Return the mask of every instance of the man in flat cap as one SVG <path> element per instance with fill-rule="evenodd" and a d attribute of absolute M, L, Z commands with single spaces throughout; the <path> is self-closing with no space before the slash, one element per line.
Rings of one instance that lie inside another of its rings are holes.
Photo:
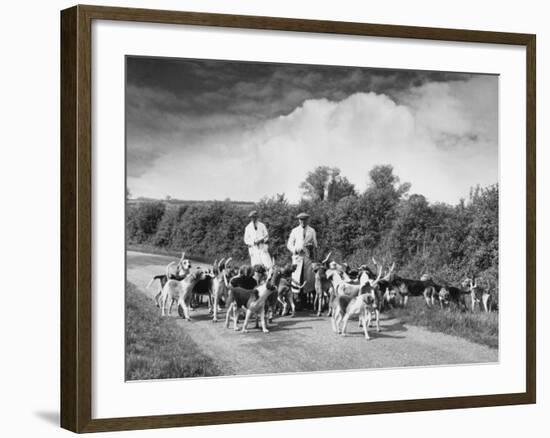
<path fill-rule="evenodd" d="M 287 243 L 287 247 L 292 255 L 292 260 L 296 267 L 292 277 L 294 285 L 299 285 L 305 282 L 315 281 L 312 277 L 313 273 L 311 267 L 312 261 L 316 256 L 315 252 L 318 246 L 315 229 L 308 225 L 309 221 L 309 215 L 303 211 L 295 217 L 299 220 L 299 225 L 292 230 Z M 300 292 L 294 288 L 295 293 Z"/>
<path fill-rule="evenodd" d="M 246 226 L 244 236 L 244 242 L 248 247 L 251 260 L 251 266 L 262 265 L 269 269 L 272 265 L 272 259 L 269 253 L 267 244 L 268 240 L 268 234 L 266 226 L 258 220 L 258 214 L 255 210 L 250 212 L 248 216 L 252 221 Z"/>

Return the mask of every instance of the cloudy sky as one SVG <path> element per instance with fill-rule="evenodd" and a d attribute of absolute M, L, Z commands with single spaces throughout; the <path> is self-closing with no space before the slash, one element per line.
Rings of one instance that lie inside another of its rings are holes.
<path fill-rule="evenodd" d="M 368 184 L 368 171 L 376 164 L 392 164 L 401 181 L 412 183 L 411 192 L 424 194 L 429 200 L 453 203 L 468 195 L 470 186 L 492 184 L 498 181 L 498 77 L 489 75 L 376 69 L 349 67 L 127 57 L 126 113 L 127 133 L 127 184 L 133 197 L 175 198 L 193 200 L 227 199 L 253 201 L 282 192 L 293 202 L 300 198 L 299 185 L 309 171 L 319 165 L 337 166 L 360 191 Z"/>

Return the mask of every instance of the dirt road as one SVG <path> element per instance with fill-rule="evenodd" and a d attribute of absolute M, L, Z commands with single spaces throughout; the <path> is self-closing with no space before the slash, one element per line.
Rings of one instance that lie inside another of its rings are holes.
<path fill-rule="evenodd" d="M 265 334 L 254 328 L 254 322 L 250 326 L 250 332 L 245 334 L 224 328 L 224 322 L 213 323 L 206 308 L 199 308 L 191 312 L 192 322 L 177 319 L 183 330 L 190 335 L 205 352 L 220 364 L 226 375 L 237 374 L 259 374 L 304 371 L 337 370 L 451 364 L 497 362 L 498 351 L 463 339 L 439 333 L 434 333 L 418 327 L 404 325 L 397 320 L 381 317 L 381 333 L 370 329 L 371 340 L 366 342 L 356 320 L 350 322 L 347 337 L 338 336 L 332 331 L 329 317 L 317 317 L 309 312 L 298 314 L 296 318 L 284 317 L 275 319 L 270 328 L 270 333 Z M 152 276 L 163 272 L 166 265 L 175 258 L 128 251 L 127 256 L 127 280 L 137 286 L 140 291 L 151 297 L 159 288 L 145 289 Z M 178 315 L 174 309 L 174 318 Z"/>

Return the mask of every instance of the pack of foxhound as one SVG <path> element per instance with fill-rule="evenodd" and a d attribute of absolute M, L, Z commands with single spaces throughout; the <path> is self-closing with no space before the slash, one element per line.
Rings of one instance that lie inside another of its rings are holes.
<path fill-rule="evenodd" d="M 170 316 L 176 303 L 179 316 L 191 322 L 191 311 L 206 299 L 213 322 L 217 322 L 223 304 L 225 311 L 225 327 L 229 328 L 230 321 L 235 331 L 247 332 L 251 318 L 255 318 L 256 326 L 265 333 L 269 332 L 269 326 L 276 317 L 295 316 L 297 295 L 299 294 L 305 305 L 313 309 L 315 315 L 319 317 L 325 313 L 330 319 L 333 331 L 345 337 L 349 318 L 358 318 L 366 340 L 370 339 L 368 329 L 374 324 L 376 331 L 380 332 L 380 313 L 395 307 L 406 307 L 410 296 L 423 296 L 427 307 L 438 306 L 451 312 L 451 306 L 461 311 L 475 312 L 477 308 L 488 313 L 491 308 L 491 294 L 489 289 L 480 285 L 476 278 L 466 278 L 458 287 L 447 284 L 438 284 L 427 274 L 418 279 L 403 278 L 395 273 L 395 262 L 384 270 L 384 263 L 379 263 L 372 257 L 372 268 L 365 264 L 355 268 L 330 260 L 330 252 L 322 261 L 313 263 L 307 268 L 312 270 L 314 282 L 297 284 L 292 277 L 297 265 L 288 264 L 278 265 L 274 262 L 272 267 L 242 265 L 238 268 L 232 264 L 232 258 L 217 259 L 209 269 L 193 268 L 190 260 L 183 253 L 180 259 L 167 265 L 164 273 L 154 276 L 148 284 L 147 290 L 159 281 L 160 288 L 153 298 L 162 316 Z M 239 321 L 244 315 L 244 321 L 239 329 Z M 469 307 L 465 302 L 469 296 Z"/>

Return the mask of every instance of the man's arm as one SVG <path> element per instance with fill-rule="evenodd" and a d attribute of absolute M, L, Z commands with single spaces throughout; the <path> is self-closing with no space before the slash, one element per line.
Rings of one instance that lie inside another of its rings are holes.
<path fill-rule="evenodd" d="M 293 255 L 295 252 L 295 235 L 294 231 L 295 230 L 291 231 L 287 244 L 287 248 Z"/>
<path fill-rule="evenodd" d="M 260 235 L 258 238 L 259 241 L 260 239 L 260 243 L 267 243 L 268 239 L 268 232 L 266 227 L 265 224 L 261 223 L 259 226 L 258 230 L 260 231 Z"/>
<path fill-rule="evenodd" d="M 248 224 L 246 228 L 245 227 L 244 240 L 245 244 L 250 247 L 254 245 L 254 237 L 251 232 L 250 234 L 249 228 Z"/>

